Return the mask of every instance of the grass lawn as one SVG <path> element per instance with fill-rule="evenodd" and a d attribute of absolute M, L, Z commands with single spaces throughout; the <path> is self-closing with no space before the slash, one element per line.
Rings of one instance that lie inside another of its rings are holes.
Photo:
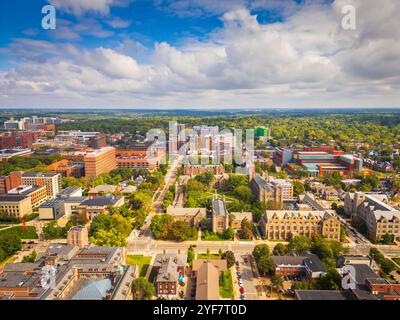
<path fill-rule="evenodd" d="M 197 259 L 221 259 L 221 257 L 217 254 L 208 254 L 210 255 L 204 254 L 199 254 L 201 253 L 197 254 Z"/>
<path fill-rule="evenodd" d="M 219 290 L 221 298 L 230 299 L 234 299 L 233 286 L 231 271 L 227 270 L 222 273 L 221 274 L 219 280 Z"/>
<path fill-rule="evenodd" d="M 127 255 L 126 260 L 126 264 L 129 265 L 138 265 L 139 269 L 139 277 L 145 277 L 151 261 L 151 257 L 150 256 L 136 255 Z"/>
<path fill-rule="evenodd" d="M 204 232 L 203 230 L 201 233 L 201 239 L 204 241 L 229 241 L 234 239 L 226 239 L 224 238 L 222 233 Z"/>
<path fill-rule="evenodd" d="M 17 226 L 8 229 L 2 230 L 0 230 L 0 235 L 6 234 L 10 234 L 17 235 L 21 237 L 21 239 L 38 239 L 38 236 L 36 232 L 36 228 L 32 226 L 26 226 L 26 229 L 24 233 L 22 233 L 22 226 Z"/>
<path fill-rule="evenodd" d="M 9 257 L 5 260 L 1 262 L 0 263 L 0 268 L 1 268 L 7 263 L 11 263 L 15 261 L 16 259 L 16 257 L 15 256 L 11 256 Z"/>

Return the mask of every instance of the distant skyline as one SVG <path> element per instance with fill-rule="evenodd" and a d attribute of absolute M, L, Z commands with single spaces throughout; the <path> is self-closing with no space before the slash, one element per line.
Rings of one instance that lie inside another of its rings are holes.
<path fill-rule="evenodd" d="M 400 31 L 398 27 L 400 12 L 400 1 L 395 0 L 178 0 L 14 0 L 0 3 L 0 108 L 45 108 L 188 109 L 240 109 L 319 108 L 400 108 Z M 41 29 L 42 7 L 47 4 L 55 5 L 57 14 L 57 30 Z M 344 5 L 353 5 L 356 9 L 356 30 L 344 30 L 341 26 Z"/>

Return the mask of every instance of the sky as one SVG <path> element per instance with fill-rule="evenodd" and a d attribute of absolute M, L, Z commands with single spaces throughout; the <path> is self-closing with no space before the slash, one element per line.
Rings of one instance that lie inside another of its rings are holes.
<path fill-rule="evenodd" d="M 15 0 L 0 2 L 0 108 L 195 108 L 215 110 L 225 108 L 383 108 L 400 107 L 400 1 L 395 0 L 137 0 Z M 56 8 L 56 30 L 42 29 L 42 7 L 49 4 Z M 356 30 L 346 30 L 342 27 L 343 9 L 348 4 L 355 8 Z"/>

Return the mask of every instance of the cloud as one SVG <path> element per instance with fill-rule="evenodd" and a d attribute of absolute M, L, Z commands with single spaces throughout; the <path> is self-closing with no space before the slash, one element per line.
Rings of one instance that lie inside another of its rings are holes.
<path fill-rule="evenodd" d="M 182 45 L 174 46 L 166 42 L 156 42 L 151 52 L 137 41 L 126 39 L 114 48 L 99 47 L 93 49 L 58 45 L 45 41 L 15 40 L 8 49 L 24 58 L 24 62 L 18 67 L 0 75 L 0 93 L 3 106 L 11 104 L 26 106 L 37 101 L 47 104 L 86 106 L 130 107 L 139 106 L 245 107 L 252 106 L 300 107 L 325 106 L 396 106 L 400 100 L 400 31 L 384 25 L 394 26 L 400 13 L 400 5 L 396 0 L 388 1 L 387 7 L 379 12 L 375 0 L 338 0 L 332 4 L 323 4 L 317 1 L 304 5 L 298 10 L 292 9 L 284 21 L 270 24 L 261 24 L 248 8 L 240 8 L 225 12 L 220 16 L 223 26 L 199 40 L 182 41 Z M 357 8 L 357 30 L 347 32 L 341 28 L 341 6 L 351 3 Z M 47 52 L 51 57 L 38 60 L 39 52 Z M 371 23 L 377 23 L 377 29 L 371 28 Z M 139 62 L 146 54 L 147 60 Z"/>
<path fill-rule="evenodd" d="M 81 16 L 88 12 L 105 16 L 109 15 L 111 6 L 115 6 L 120 7 L 127 7 L 132 0 L 48 0 L 48 3 L 55 6 L 56 8 L 60 10 L 77 16 Z"/>
<path fill-rule="evenodd" d="M 106 20 L 106 23 L 112 27 L 118 29 L 123 29 L 129 27 L 132 23 L 132 21 L 128 20 L 124 20 L 118 17 L 115 17 L 115 18 L 108 20 Z"/>

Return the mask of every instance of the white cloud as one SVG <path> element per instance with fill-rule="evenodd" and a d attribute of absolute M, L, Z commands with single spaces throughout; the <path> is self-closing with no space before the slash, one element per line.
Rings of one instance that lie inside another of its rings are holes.
<path fill-rule="evenodd" d="M 48 0 L 49 4 L 54 5 L 58 9 L 65 12 L 80 16 L 88 12 L 99 14 L 105 16 L 109 14 L 111 6 L 121 6 L 123 7 L 128 5 L 132 0 Z"/>
<path fill-rule="evenodd" d="M 165 42 L 155 44 L 153 52 L 149 54 L 140 44 L 128 39 L 115 48 L 101 48 L 83 50 L 70 46 L 61 47 L 48 42 L 23 39 L 17 41 L 8 49 L 25 58 L 25 62 L 17 68 L 0 75 L 0 94 L 2 98 L 1 106 L 26 106 L 40 100 L 43 105 L 57 105 L 133 107 L 137 106 L 248 107 L 274 106 L 278 107 L 353 106 L 396 106 L 400 100 L 400 60 L 399 30 L 393 28 L 400 13 L 400 6 L 397 0 L 390 0 L 387 8 L 377 12 L 375 0 L 337 0 L 332 6 L 322 5 L 317 0 L 295 11 L 283 23 L 261 24 L 247 9 L 241 8 L 224 13 L 221 17 L 224 26 L 208 35 L 204 41 L 189 41 L 177 48 Z M 341 5 L 350 3 L 357 7 L 357 28 L 354 32 L 341 30 Z M 40 52 L 51 52 L 51 58 L 38 61 L 37 57 Z M 139 63 L 136 56 L 141 56 L 144 52 L 150 57 L 146 63 Z M 377 29 L 371 28 L 370 23 L 377 23 Z"/>

